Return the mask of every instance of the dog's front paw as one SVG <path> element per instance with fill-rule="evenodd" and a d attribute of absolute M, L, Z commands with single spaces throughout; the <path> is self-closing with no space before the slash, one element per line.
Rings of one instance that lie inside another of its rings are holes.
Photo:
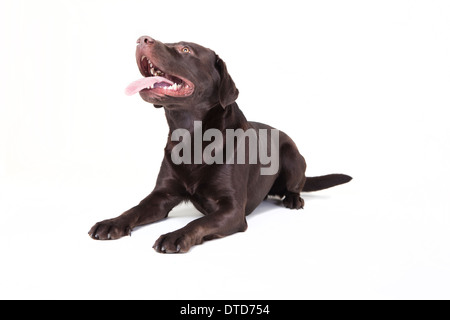
<path fill-rule="evenodd" d="M 171 233 L 165 234 L 158 238 L 153 247 L 157 252 L 162 253 L 187 253 L 193 244 L 189 236 L 184 233 L 179 231 L 176 231 Z"/>
<path fill-rule="evenodd" d="M 97 223 L 92 227 L 88 233 L 90 237 L 96 240 L 115 240 L 127 235 L 131 235 L 131 229 L 129 225 L 123 222 L 116 218 L 117 219 L 110 219 L 102 221 Z"/>

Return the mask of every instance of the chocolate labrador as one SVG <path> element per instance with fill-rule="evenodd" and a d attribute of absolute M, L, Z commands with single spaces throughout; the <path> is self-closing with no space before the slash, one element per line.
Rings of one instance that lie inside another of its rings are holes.
<path fill-rule="evenodd" d="M 353 178 L 342 174 L 333 174 L 317 177 L 305 177 L 306 163 L 293 141 L 284 133 L 264 124 L 248 121 L 235 102 L 239 93 L 222 59 L 213 51 L 197 44 L 188 42 L 164 43 L 144 35 L 137 40 L 136 61 L 143 78 L 132 83 L 125 91 L 130 95 L 139 92 L 142 99 L 164 109 L 170 131 L 161 167 L 154 191 L 136 206 L 116 218 L 105 220 L 94 225 L 88 233 L 93 239 L 102 240 L 117 239 L 130 234 L 133 228 L 165 219 L 171 210 L 182 201 L 190 201 L 204 216 L 175 231 L 159 237 L 153 247 L 158 253 L 183 253 L 204 241 L 227 236 L 247 229 L 246 215 L 250 214 L 268 195 L 279 197 L 286 208 L 301 209 L 305 204 L 299 192 L 317 191 L 348 182 Z M 243 134 L 243 140 L 237 141 L 237 133 Z M 252 150 L 260 151 L 252 156 Z"/>

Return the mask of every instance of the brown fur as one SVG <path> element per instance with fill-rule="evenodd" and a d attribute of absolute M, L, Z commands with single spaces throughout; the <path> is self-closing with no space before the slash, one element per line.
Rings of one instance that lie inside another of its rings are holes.
<path fill-rule="evenodd" d="M 151 194 L 137 205 L 116 218 L 103 221 L 94 225 L 88 233 L 92 238 L 102 240 L 116 239 L 130 234 L 133 228 L 165 219 L 171 210 L 182 201 L 190 201 L 205 216 L 189 223 L 179 230 L 161 236 L 154 245 L 156 252 L 169 253 L 187 252 L 191 247 L 207 240 L 227 236 L 247 229 L 246 215 L 250 214 L 268 195 L 279 196 L 287 208 L 294 209 L 303 208 L 304 202 L 300 195 L 303 188 L 307 191 L 315 191 L 350 181 L 351 177 L 338 174 L 312 178 L 305 178 L 306 163 L 293 141 L 284 133 L 280 131 L 280 164 L 278 172 L 274 175 L 260 175 L 261 164 L 186 164 L 176 165 L 172 163 L 170 153 L 176 143 L 169 139 L 165 149 L 165 153 L 155 187 Z M 173 44 L 165 44 L 148 37 L 141 37 L 138 41 L 136 56 L 138 63 L 144 54 L 157 64 L 160 69 L 169 74 L 173 74 L 191 81 L 195 86 L 194 94 L 184 97 L 177 97 L 154 95 L 150 89 L 139 92 L 142 98 L 158 107 L 164 107 L 169 128 L 169 138 L 174 129 L 183 128 L 189 130 L 193 135 L 195 121 L 202 121 L 204 131 L 210 128 L 217 128 L 223 132 L 227 129 L 273 129 L 262 123 L 248 122 L 236 103 L 238 91 L 223 61 L 211 50 L 196 44 L 184 42 Z M 186 47 L 192 50 L 188 55 L 179 50 Z"/>

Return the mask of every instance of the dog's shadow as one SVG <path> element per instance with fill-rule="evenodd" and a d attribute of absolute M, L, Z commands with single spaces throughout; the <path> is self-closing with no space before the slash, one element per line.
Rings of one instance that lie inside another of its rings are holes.
<path fill-rule="evenodd" d="M 194 207 L 192 203 L 188 202 L 187 203 L 181 204 L 175 207 L 168 215 L 168 219 L 178 219 L 195 220 L 205 216 Z M 272 211 L 282 209 L 289 210 L 283 206 L 282 200 L 278 197 L 269 197 L 260 204 L 258 206 L 252 213 L 247 216 L 247 220 L 251 220 L 255 219 L 261 215 Z M 325 195 L 311 194 L 302 194 L 303 199 L 308 202 L 320 199 L 325 199 L 330 197 Z M 167 219 L 164 219 L 148 225 L 139 226 L 134 228 L 133 232 L 137 231 L 140 229 L 148 227 L 157 224 L 162 223 Z"/>
<path fill-rule="evenodd" d="M 259 216 L 261 214 L 269 212 L 274 210 L 281 209 L 286 209 L 283 204 L 281 199 L 278 197 L 274 197 L 270 196 L 260 204 L 258 206 L 251 214 L 247 216 L 247 219 Z M 169 214 L 168 218 L 192 218 L 194 219 L 203 217 L 204 215 L 193 206 L 189 201 L 188 203 L 175 207 Z M 316 201 L 314 200 L 330 198 L 326 195 L 310 194 L 302 194 L 302 198 L 307 202 Z"/>
<path fill-rule="evenodd" d="M 260 215 L 261 214 L 280 209 L 286 209 L 282 202 L 282 199 L 278 197 L 274 196 L 270 196 L 260 204 L 247 218 L 248 220 L 248 218 L 252 219 L 252 218 Z M 316 200 L 329 198 L 330 197 L 325 195 L 311 194 L 302 194 L 301 196 L 305 201 L 305 203 Z"/>

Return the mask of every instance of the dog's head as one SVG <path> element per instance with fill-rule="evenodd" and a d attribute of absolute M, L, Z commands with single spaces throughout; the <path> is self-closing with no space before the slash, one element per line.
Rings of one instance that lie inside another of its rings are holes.
<path fill-rule="evenodd" d="M 136 52 L 136 59 L 139 70 L 144 78 L 134 82 L 127 87 L 126 92 L 129 96 L 138 92 L 142 99 L 158 107 L 163 106 L 169 107 L 192 106 L 199 105 L 212 107 L 219 104 L 224 108 L 234 102 L 238 96 L 238 91 L 231 77 L 228 73 L 225 62 L 211 50 L 197 44 L 188 42 L 170 43 L 163 43 L 146 36 L 138 38 Z"/>

